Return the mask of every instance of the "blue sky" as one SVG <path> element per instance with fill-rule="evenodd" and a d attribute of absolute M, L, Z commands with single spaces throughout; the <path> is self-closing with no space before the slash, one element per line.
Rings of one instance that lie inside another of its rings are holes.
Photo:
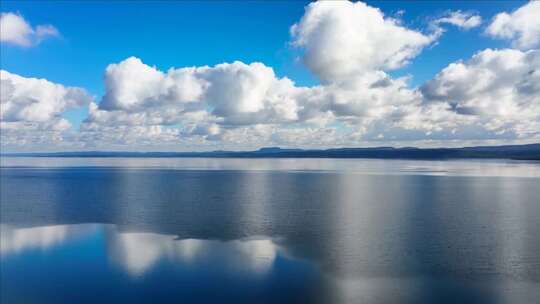
<path fill-rule="evenodd" d="M 12 12 L 20 15 L 32 25 L 51 24 L 60 32 L 59 36 L 46 39 L 31 48 L 5 43 L 1 46 L 1 68 L 19 76 L 43 78 L 54 83 L 84 88 L 99 101 L 105 92 L 103 77 L 106 67 L 112 63 L 117 63 L 131 56 L 137 57 L 145 64 L 163 71 L 173 68 L 212 65 L 238 60 L 245 63 L 260 62 L 273 69 L 277 77 L 288 77 L 299 86 L 314 86 L 320 83 L 317 76 L 308 69 L 302 60 L 303 51 L 291 45 L 290 27 L 302 18 L 307 1 L 260 1 L 252 2 L 230 1 L 190 2 L 176 1 L 158 2 L 128 1 L 106 2 L 45 1 L 31 2 L 3 1 L 1 9 L 3 13 Z M 466 60 L 479 51 L 489 48 L 501 49 L 511 47 L 511 41 L 489 37 L 484 32 L 491 19 L 498 13 L 511 12 L 526 4 L 526 1 L 368 1 L 368 5 L 381 9 L 385 16 L 399 18 L 404 27 L 424 33 L 429 33 L 429 23 L 451 11 L 460 11 L 480 15 L 484 21 L 482 25 L 466 31 L 454 26 L 444 26 L 445 32 L 433 43 L 426 47 L 403 68 L 386 71 L 391 77 L 411 76 L 410 87 L 417 87 L 431 79 L 450 63 L 460 60 Z M 85 106 L 64 111 L 60 115 L 77 127 L 86 118 L 88 110 Z"/>

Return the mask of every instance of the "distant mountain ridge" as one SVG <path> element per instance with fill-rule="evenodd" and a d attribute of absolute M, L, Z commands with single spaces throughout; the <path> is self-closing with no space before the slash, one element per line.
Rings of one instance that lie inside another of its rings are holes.
<path fill-rule="evenodd" d="M 489 158 L 535 160 L 540 160 L 540 143 L 538 144 L 491 146 L 485 146 L 454 148 L 423 148 L 407 147 L 399 148 L 387 147 L 353 148 L 311 149 L 284 149 L 277 147 L 267 147 L 252 151 L 218 151 L 196 152 L 132 152 L 110 151 L 84 151 L 36 153 L 5 153 L 0 156 L 23 157 L 159 157 L 170 158 L 179 157 L 249 158 L 367 158 L 390 159 L 432 159 Z"/>

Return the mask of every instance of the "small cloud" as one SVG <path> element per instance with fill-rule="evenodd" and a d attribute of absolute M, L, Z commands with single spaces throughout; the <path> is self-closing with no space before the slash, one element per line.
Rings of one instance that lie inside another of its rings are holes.
<path fill-rule="evenodd" d="M 49 36 L 51 36 L 55 37 L 59 36 L 59 32 L 54 26 L 50 25 L 40 25 L 36 27 L 35 35 L 38 41 L 40 41 L 45 38 Z"/>
<path fill-rule="evenodd" d="M 0 42 L 12 44 L 25 47 L 29 47 L 37 44 L 49 37 L 54 37 L 59 36 L 59 31 L 54 26 L 47 24 L 43 25 L 39 25 L 34 28 L 18 13 L 7 12 L 7 13 L 0 13 Z"/>
<path fill-rule="evenodd" d="M 482 23 L 482 19 L 480 15 L 476 15 L 470 12 L 464 12 L 457 10 L 459 11 L 452 11 L 448 12 L 441 18 L 437 19 L 433 22 L 434 26 L 439 26 L 442 24 L 450 24 L 455 26 L 463 30 L 468 30 L 472 28 L 477 27 Z"/>

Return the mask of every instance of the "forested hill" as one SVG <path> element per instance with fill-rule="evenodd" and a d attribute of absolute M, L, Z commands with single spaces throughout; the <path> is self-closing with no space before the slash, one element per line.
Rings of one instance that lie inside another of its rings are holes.
<path fill-rule="evenodd" d="M 384 147 L 362 148 L 339 148 L 319 150 L 295 149 L 284 149 L 276 147 L 262 148 L 255 151 L 219 151 L 197 152 L 132 152 L 110 151 L 87 151 L 40 153 L 5 153 L 1 156 L 8 156 L 23 157 L 27 156 L 36 157 L 201 157 L 234 158 L 370 158 L 393 159 L 432 159 L 491 158 L 534 160 L 540 160 L 540 144 L 529 144 L 525 145 L 487 146 L 456 148 L 420 148 L 408 147 L 402 148 Z"/>

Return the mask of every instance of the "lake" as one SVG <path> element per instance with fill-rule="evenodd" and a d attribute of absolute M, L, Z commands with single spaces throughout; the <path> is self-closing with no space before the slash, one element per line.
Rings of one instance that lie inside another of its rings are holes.
<path fill-rule="evenodd" d="M 17 158 L 3 157 L 0 171 L 0 287 L 2 303 L 379 303 L 537 303 L 540 298 L 540 163 L 504 160 L 473 160 L 427 161 L 347 159 L 84 158 Z"/>

